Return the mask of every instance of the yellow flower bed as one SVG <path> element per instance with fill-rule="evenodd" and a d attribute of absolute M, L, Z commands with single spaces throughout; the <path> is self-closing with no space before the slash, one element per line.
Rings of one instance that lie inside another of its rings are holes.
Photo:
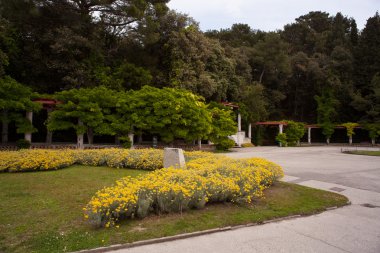
<path fill-rule="evenodd" d="M 62 150 L 58 151 L 46 150 L 23 150 L 19 151 L 12 151 L 0 152 L 0 171 L 8 171 L 12 172 L 23 171 L 51 170 L 55 170 L 70 166 L 75 163 L 75 161 L 72 150 Z"/>
<path fill-rule="evenodd" d="M 160 213 L 180 212 L 190 208 L 201 208 L 210 202 L 224 202 L 228 201 L 249 203 L 255 198 L 262 197 L 263 191 L 275 181 L 284 175 L 281 167 L 267 160 L 255 158 L 251 159 L 240 159 L 236 160 L 222 156 L 217 156 L 212 154 L 190 153 L 194 156 L 187 164 L 187 169 L 176 169 L 170 168 L 158 170 L 143 176 L 135 178 L 127 177 L 117 181 L 115 186 L 105 188 L 97 192 L 84 209 L 85 217 L 94 225 L 108 227 L 114 225 L 117 220 L 136 217 L 143 218 L 151 212 Z"/>
<path fill-rule="evenodd" d="M 76 164 L 95 166 L 105 166 L 119 168 L 123 168 L 147 170 L 155 170 L 163 167 L 163 151 L 153 149 L 137 150 L 115 149 L 81 150 L 49 150 L 36 149 L 32 150 L 8 151 L 0 152 L 0 171 L 18 172 L 23 171 L 56 170 Z"/>
<path fill-rule="evenodd" d="M 100 149 L 96 150 L 86 150 L 76 151 L 75 154 L 76 163 L 78 164 L 94 166 L 105 166 L 117 168 L 124 168 L 146 170 L 154 170 L 159 169 L 163 167 L 163 150 L 153 149 L 129 150 L 131 149 Z"/>

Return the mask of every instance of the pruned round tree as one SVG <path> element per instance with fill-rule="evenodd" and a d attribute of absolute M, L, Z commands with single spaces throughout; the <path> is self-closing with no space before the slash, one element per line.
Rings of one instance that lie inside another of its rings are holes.
<path fill-rule="evenodd" d="M 41 107 L 41 105 L 32 101 L 33 94 L 31 89 L 19 83 L 15 80 L 8 76 L 6 76 L 0 79 L 0 108 L 2 124 L 2 143 L 8 143 L 8 126 L 10 122 L 15 122 L 17 129 L 17 133 L 24 133 L 37 131 L 29 120 L 25 118 L 25 111 L 38 111 Z"/>
<path fill-rule="evenodd" d="M 82 149 L 84 144 L 83 143 L 84 133 L 89 133 L 90 140 L 93 134 L 106 134 L 115 135 L 117 131 L 112 127 L 112 123 L 117 119 L 113 115 L 118 100 L 117 93 L 104 87 L 97 87 L 90 89 L 73 89 L 60 92 L 55 94 L 55 98 L 61 102 L 57 106 L 56 110 L 51 113 L 49 117 L 47 126 L 50 131 L 73 129 L 75 129 L 77 136 L 77 142 L 78 148 Z"/>

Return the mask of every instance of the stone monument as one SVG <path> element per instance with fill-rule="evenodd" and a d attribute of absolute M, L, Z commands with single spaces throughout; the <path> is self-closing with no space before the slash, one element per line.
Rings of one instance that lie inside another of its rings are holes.
<path fill-rule="evenodd" d="M 164 151 L 164 168 L 172 167 L 177 168 L 184 168 L 186 167 L 185 160 L 183 152 L 183 150 L 178 148 L 165 148 Z"/>

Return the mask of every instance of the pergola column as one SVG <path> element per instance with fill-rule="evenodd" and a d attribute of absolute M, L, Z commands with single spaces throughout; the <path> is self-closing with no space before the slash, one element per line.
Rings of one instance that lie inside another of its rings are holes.
<path fill-rule="evenodd" d="M 279 134 L 282 134 L 283 132 L 283 124 L 279 124 Z M 282 143 L 280 142 L 279 141 L 279 146 L 282 147 Z"/>
<path fill-rule="evenodd" d="M 240 133 L 241 131 L 241 115 L 242 114 L 238 113 L 238 129 L 236 137 L 237 137 L 237 146 L 240 147 L 241 147 Z"/>
<path fill-rule="evenodd" d="M 33 112 L 29 111 L 30 112 L 26 112 L 26 118 L 32 125 L 33 119 Z M 30 142 L 32 141 L 32 133 L 30 132 L 26 132 L 24 135 L 24 139 Z"/>
<path fill-rule="evenodd" d="M 308 144 L 311 145 L 311 127 L 308 127 Z"/>

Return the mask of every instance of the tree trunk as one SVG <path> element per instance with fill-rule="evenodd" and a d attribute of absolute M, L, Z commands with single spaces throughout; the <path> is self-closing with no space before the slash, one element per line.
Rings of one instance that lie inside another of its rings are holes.
<path fill-rule="evenodd" d="M 202 145 L 200 137 L 198 140 L 198 145 L 200 151 L 202 149 Z"/>
<path fill-rule="evenodd" d="M 77 134 L 77 148 L 82 150 L 83 148 L 84 150 L 84 134 Z"/>
<path fill-rule="evenodd" d="M 79 134 L 77 132 L 77 148 L 80 149 L 84 149 L 84 135 L 83 133 Z M 83 126 L 83 122 L 79 119 L 78 120 L 78 126 Z"/>
<path fill-rule="evenodd" d="M 352 145 L 353 140 L 351 135 L 349 138 L 349 145 Z"/>
<path fill-rule="evenodd" d="M 46 140 L 46 144 L 51 144 L 52 142 L 52 140 L 53 132 L 52 132 L 48 130 L 47 129 Z M 49 119 L 49 116 L 52 111 L 52 110 L 50 107 L 48 110 L 47 108 L 47 113 Z"/>
<path fill-rule="evenodd" d="M 142 134 L 139 134 L 138 139 L 138 144 L 141 144 L 143 140 L 142 138 Z"/>
<path fill-rule="evenodd" d="M 94 135 L 93 130 L 92 128 L 88 128 L 87 132 L 88 144 L 92 145 L 93 143 Z"/>
<path fill-rule="evenodd" d="M 331 144 L 330 143 L 330 138 L 327 138 L 326 141 L 327 145 Z"/>
<path fill-rule="evenodd" d="M 375 144 L 375 138 L 372 138 L 371 141 L 373 147 Z"/>
<path fill-rule="evenodd" d="M 46 144 L 52 144 L 52 140 L 53 132 L 49 131 L 47 131 L 46 138 Z"/>
<path fill-rule="evenodd" d="M 119 135 L 115 135 L 115 143 L 116 145 L 120 145 L 120 139 Z"/>
<path fill-rule="evenodd" d="M 8 143 L 8 123 L 9 125 L 8 118 L 8 113 L 5 109 L 2 113 L 2 143 L 4 144 Z"/>
<path fill-rule="evenodd" d="M 261 83 L 262 85 L 262 81 L 265 71 L 265 70 L 264 68 L 260 76 L 259 83 Z"/>
<path fill-rule="evenodd" d="M 26 118 L 30 123 L 32 126 L 33 122 L 33 113 L 32 111 L 28 111 L 27 113 L 26 111 Z M 24 134 L 24 139 L 30 142 L 31 144 L 32 140 L 32 132 L 27 132 L 25 133 Z"/>

